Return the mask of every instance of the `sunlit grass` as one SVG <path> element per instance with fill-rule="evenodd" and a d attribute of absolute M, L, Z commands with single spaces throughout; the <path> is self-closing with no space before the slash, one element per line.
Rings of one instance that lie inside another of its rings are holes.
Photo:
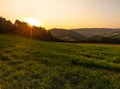
<path fill-rule="evenodd" d="M 0 88 L 3 89 L 120 89 L 120 73 L 119 75 L 120 68 L 120 46 L 118 45 L 93 44 L 78 44 L 62 43 L 44 42 L 25 38 L 13 35 L 7 35 L 1 34 L 0 37 Z"/>

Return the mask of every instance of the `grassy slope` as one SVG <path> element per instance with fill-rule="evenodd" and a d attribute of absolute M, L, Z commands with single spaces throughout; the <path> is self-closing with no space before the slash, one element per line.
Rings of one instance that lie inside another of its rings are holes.
<path fill-rule="evenodd" d="M 0 34 L 0 89 L 120 89 L 120 73 L 119 75 L 120 67 L 120 46 L 118 45 L 110 45 L 96 44 L 98 45 L 92 44 L 74 44 L 45 42 L 34 40 L 29 39 L 13 35 L 8 35 Z"/>

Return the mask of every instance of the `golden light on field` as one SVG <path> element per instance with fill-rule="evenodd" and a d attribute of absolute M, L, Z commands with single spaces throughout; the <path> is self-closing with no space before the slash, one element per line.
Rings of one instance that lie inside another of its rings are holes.
<path fill-rule="evenodd" d="M 40 23 L 37 19 L 30 17 L 27 18 L 26 17 L 24 21 L 33 26 L 40 26 Z"/>

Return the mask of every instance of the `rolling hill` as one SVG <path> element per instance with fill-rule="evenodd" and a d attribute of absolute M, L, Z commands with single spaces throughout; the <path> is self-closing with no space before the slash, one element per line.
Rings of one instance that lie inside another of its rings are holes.
<path fill-rule="evenodd" d="M 70 41 L 74 42 L 78 41 L 79 42 L 86 42 L 90 43 L 88 42 L 92 43 L 90 42 L 95 43 L 106 43 L 119 44 L 120 42 L 120 29 L 116 29 L 102 28 L 91 28 L 75 29 L 66 30 L 64 29 L 56 29 L 58 28 L 50 30 L 51 35 L 52 35 L 57 38 L 61 39 L 61 40 L 70 42 Z"/>
<path fill-rule="evenodd" d="M 108 34 L 107 34 L 96 36 L 89 37 L 87 40 L 89 41 L 87 42 L 98 43 L 107 43 L 116 44 L 120 44 L 120 32 L 119 31 L 115 31 L 115 32 Z"/>
<path fill-rule="evenodd" d="M 85 28 L 81 29 L 71 29 L 71 30 L 80 34 L 88 38 L 94 36 L 99 36 L 107 34 L 112 34 L 114 32 L 120 32 L 120 29 L 116 29 L 102 28 Z"/>
<path fill-rule="evenodd" d="M 119 38 L 120 40 L 120 31 L 116 31 L 110 34 L 106 34 L 102 36 L 106 37 L 115 38 Z"/>
<path fill-rule="evenodd" d="M 55 37 L 64 41 L 80 41 L 85 39 L 84 35 L 83 37 L 82 35 L 70 30 L 67 30 L 55 28 L 50 30 L 49 30 L 52 36 L 53 35 Z"/>
<path fill-rule="evenodd" d="M 116 45 L 94 44 L 79 44 L 51 42 L 40 41 L 22 37 L 16 35 L 8 34 L 0 34 L 0 88 L 3 89 L 120 89 L 120 45 Z"/>

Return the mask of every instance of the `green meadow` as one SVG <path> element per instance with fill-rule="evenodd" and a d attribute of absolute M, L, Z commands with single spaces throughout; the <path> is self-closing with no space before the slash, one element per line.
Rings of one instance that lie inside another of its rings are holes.
<path fill-rule="evenodd" d="M 8 34 L 0 34 L 0 89 L 120 89 L 120 45 L 100 44 L 80 44 L 70 43 L 48 42 L 40 41 L 22 37 L 20 36 Z"/>

